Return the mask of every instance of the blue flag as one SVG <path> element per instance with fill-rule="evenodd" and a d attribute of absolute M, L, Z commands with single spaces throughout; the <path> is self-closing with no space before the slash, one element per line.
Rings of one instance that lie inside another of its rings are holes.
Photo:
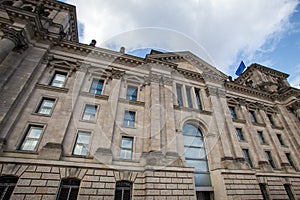
<path fill-rule="evenodd" d="M 243 62 L 242 60 L 241 62 L 235 73 L 237 76 L 241 75 L 246 67 L 244 63 Z"/>

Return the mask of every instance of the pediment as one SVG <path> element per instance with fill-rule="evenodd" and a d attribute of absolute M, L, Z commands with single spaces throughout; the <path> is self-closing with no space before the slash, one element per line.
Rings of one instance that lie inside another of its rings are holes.
<path fill-rule="evenodd" d="M 256 89 L 270 93 L 280 92 L 284 89 L 289 87 L 289 85 L 286 79 L 289 75 L 266 67 L 258 64 L 252 64 L 242 75 L 235 80 L 236 83 Z"/>
<path fill-rule="evenodd" d="M 157 59 L 162 61 L 171 62 L 177 64 L 177 71 L 185 71 L 183 72 L 189 71 L 194 73 L 190 73 L 195 77 L 195 73 L 196 73 L 200 74 L 202 78 L 206 81 L 213 82 L 221 83 L 227 79 L 227 76 L 217 69 L 192 53 L 187 51 L 184 52 L 180 52 L 160 53 L 151 55 L 149 56 L 153 59 Z"/>

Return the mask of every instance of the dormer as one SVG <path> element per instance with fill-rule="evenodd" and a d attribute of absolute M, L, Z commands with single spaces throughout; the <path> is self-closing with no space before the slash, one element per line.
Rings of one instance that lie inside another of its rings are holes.
<path fill-rule="evenodd" d="M 289 75 L 269 68 L 255 63 L 249 66 L 234 82 L 239 84 L 270 93 L 274 93 L 279 92 L 286 88 L 290 87 L 289 82 L 288 84 L 287 79 Z"/>

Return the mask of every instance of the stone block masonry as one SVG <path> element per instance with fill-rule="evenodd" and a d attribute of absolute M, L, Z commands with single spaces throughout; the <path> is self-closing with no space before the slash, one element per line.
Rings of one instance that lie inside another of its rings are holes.
<path fill-rule="evenodd" d="M 133 199 L 195 199 L 195 192 L 192 169 L 186 172 L 181 168 L 168 170 L 168 168 L 159 170 L 130 171 L 130 170 L 125 171 L 112 169 L 97 169 L 74 167 L 68 167 L 51 165 L 36 165 L 32 164 L 28 165 L 20 164 L 5 164 L 0 164 L 1 176 L 16 176 L 19 178 L 11 198 L 23 200 L 28 199 L 48 200 L 52 199 L 55 200 L 59 189 L 61 180 L 65 178 L 76 178 L 81 181 L 79 190 L 78 199 L 113 199 L 117 180 L 118 181 L 125 180 L 133 183 L 132 195 Z"/>

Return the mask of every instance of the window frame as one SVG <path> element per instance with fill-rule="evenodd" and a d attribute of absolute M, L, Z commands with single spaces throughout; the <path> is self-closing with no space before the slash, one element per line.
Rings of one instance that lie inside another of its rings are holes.
<path fill-rule="evenodd" d="M 183 96 L 183 85 L 181 84 L 177 84 L 176 82 L 176 93 L 177 105 L 180 107 L 184 107 Z"/>
<path fill-rule="evenodd" d="M 22 137 L 17 149 L 21 151 L 32 152 L 37 152 L 40 143 L 42 139 L 43 135 L 45 131 L 46 125 L 42 124 L 31 123 L 27 125 L 25 130 L 22 135 Z M 30 140 L 37 141 L 37 142 L 33 150 L 29 150 L 23 149 L 25 142 L 26 141 L 27 141 L 27 137 L 31 129 L 31 127 L 37 127 L 41 128 L 41 132 L 39 138 L 37 139 L 33 138 L 29 138 L 28 140 Z"/>
<path fill-rule="evenodd" d="M 265 151 L 266 156 L 269 163 L 274 170 L 276 167 L 276 165 L 272 156 L 271 151 Z"/>
<path fill-rule="evenodd" d="M 114 200 L 131 200 L 132 198 L 132 192 L 133 186 L 132 182 L 121 180 L 122 181 L 117 181 L 115 187 Z M 124 196 L 124 191 L 125 191 L 124 189 L 128 190 L 126 189 L 128 188 L 130 192 L 130 195 L 128 199 L 125 199 Z M 117 198 L 117 192 L 120 191 L 121 189 L 121 198 Z M 129 185 L 130 186 L 126 186 L 124 185 L 118 186 L 118 184 L 122 184 L 122 183 L 126 184 L 125 183 Z"/>
<path fill-rule="evenodd" d="M 201 93 L 201 89 L 197 88 L 194 88 L 194 92 L 196 101 L 197 109 L 199 110 L 203 110 L 203 102 L 201 98 L 202 98 Z"/>
<path fill-rule="evenodd" d="M 85 105 L 84 103 L 83 111 L 81 116 L 81 120 L 83 121 L 90 122 L 95 122 L 97 121 L 99 108 L 100 106 L 96 104 L 94 104 L 86 103 Z M 87 113 L 87 116 L 93 116 L 88 114 L 90 113 L 86 112 L 86 110 L 88 106 L 92 106 L 90 107 L 94 106 L 95 108 L 95 112 L 94 119 L 84 119 L 84 118 L 86 115 Z"/>
<path fill-rule="evenodd" d="M 3 175 L 5 176 L 0 176 L 0 188 L 3 187 L 4 189 L 3 193 L 0 197 L 0 199 L 10 199 L 16 186 L 19 179 L 19 177 L 15 176 L 7 175 Z"/>
<path fill-rule="evenodd" d="M 191 89 L 192 91 L 192 87 L 191 86 L 187 86 L 187 84 L 185 87 L 187 100 L 187 104 L 188 108 L 193 108 L 193 103 Z"/>
<path fill-rule="evenodd" d="M 281 146 L 286 146 L 284 140 L 283 142 L 282 134 L 278 133 L 276 133 L 276 136 Z"/>
<path fill-rule="evenodd" d="M 73 145 L 72 154 L 74 156 L 88 157 L 90 154 L 90 149 L 92 141 L 92 131 L 86 130 L 77 130 L 75 140 Z M 77 144 L 82 145 L 84 147 L 85 143 L 79 143 L 77 142 L 79 137 L 80 132 L 81 133 L 88 133 L 89 135 L 89 139 L 88 148 L 86 148 L 87 153 L 85 154 L 75 154 L 75 151 Z"/>
<path fill-rule="evenodd" d="M 134 137 L 126 136 L 121 136 L 120 145 L 120 152 L 119 156 L 120 160 L 133 160 L 134 144 Z M 123 139 L 131 140 L 131 145 L 130 149 L 129 147 L 123 147 L 122 145 Z M 125 151 L 130 151 L 130 158 L 122 157 L 122 152 Z"/>
<path fill-rule="evenodd" d="M 269 200 L 270 199 L 270 195 L 268 190 L 267 185 L 266 183 L 259 183 L 259 187 L 264 200 Z"/>
<path fill-rule="evenodd" d="M 276 122 L 273 116 L 273 114 L 267 113 L 267 117 L 272 126 L 276 126 Z"/>
<path fill-rule="evenodd" d="M 264 136 L 263 131 L 257 131 L 258 137 L 259 137 L 262 144 L 267 144 L 266 140 Z"/>
<path fill-rule="evenodd" d="M 245 143 L 246 140 L 243 133 L 243 129 L 239 127 L 234 128 L 236 129 L 236 134 L 239 140 L 240 141 L 244 141 Z"/>
<path fill-rule="evenodd" d="M 228 106 L 230 112 L 231 118 L 234 119 L 238 119 L 237 112 L 236 111 L 236 107 L 231 105 Z"/>
<path fill-rule="evenodd" d="M 100 78 L 94 78 L 96 77 L 92 78 L 91 85 L 90 83 L 89 91 L 87 91 L 91 94 L 98 95 L 103 95 L 104 92 L 105 80 Z M 96 92 L 98 90 L 97 86 L 96 88 L 93 88 L 93 85 L 94 81 L 98 81 L 97 85 L 98 87 L 99 82 L 102 82 L 102 86 L 101 91 L 99 94 Z M 94 90 L 94 92 L 91 91 Z"/>
<path fill-rule="evenodd" d="M 296 164 L 295 163 L 291 155 L 291 153 L 287 152 L 289 153 L 285 153 L 286 156 L 290 165 L 296 170 L 297 170 Z"/>
<path fill-rule="evenodd" d="M 139 95 L 139 86 L 133 85 L 135 84 L 128 84 L 126 87 L 126 94 L 125 99 L 129 101 L 138 101 Z M 136 96 L 135 96 L 128 94 L 128 88 L 135 88 L 136 90 Z M 135 97 L 135 99 L 133 98 L 131 97 Z"/>
<path fill-rule="evenodd" d="M 60 88 L 64 88 L 66 84 L 68 77 L 68 72 L 57 70 L 55 70 L 50 81 L 48 85 L 54 87 Z M 64 75 L 65 75 L 65 80 L 63 82 L 61 87 L 53 85 L 54 82 L 53 82 L 55 79 L 57 74 Z"/>
<path fill-rule="evenodd" d="M 58 191 L 56 196 L 56 200 L 65 200 L 69 200 L 70 194 L 74 188 L 77 189 L 76 194 L 76 198 L 78 198 L 79 191 L 81 182 L 82 181 L 76 178 L 63 178 L 65 179 L 61 179 Z M 64 199 L 66 198 L 59 196 L 63 193 L 61 193 L 62 188 L 68 188 L 68 194 L 67 199 Z M 64 180 L 65 181 L 75 181 L 80 183 L 78 184 L 67 184 L 67 183 L 63 185 Z M 67 186 L 72 186 L 70 187 Z"/>
<path fill-rule="evenodd" d="M 37 107 L 36 108 L 34 112 L 34 114 L 42 115 L 47 116 L 51 116 L 53 112 L 57 102 L 57 98 L 51 97 L 43 96 L 40 100 Z M 38 112 L 41 110 L 44 100 L 53 100 L 53 106 L 52 106 L 49 114 L 42 113 Z"/>
<path fill-rule="evenodd" d="M 123 125 L 124 127 L 128 127 L 135 128 L 136 127 L 137 117 L 137 112 L 133 110 L 126 110 L 124 111 L 123 120 Z M 128 119 L 126 119 L 126 113 L 128 113 L 130 117 L 130 113 L 134 113 L 134 120 Z M 130 122 L 133 122 L 133 124 L 132 126 Z"/>
<path fill-rule="evenodd" d="M 258 118 L 257 120 L 256 112 L 253 110 L 249 110 L 250 115 L 250 119 L 252 123 L 258 123 Z"/>
<path fill-rule="evenodd" d="M 293 191 L 292 186 L 291 184 L 285 183 L 284 186 L 286 192 L 290 200 L 296 200 L 295 195 Z"/>
<path fill-rule="evenodd" d="M 253 168 L 253 164 L 252 160 L 250 156 L 249 149 L 242 149 L 244 157 L 246 161 L 250 166 L 252 168 Z"/>

